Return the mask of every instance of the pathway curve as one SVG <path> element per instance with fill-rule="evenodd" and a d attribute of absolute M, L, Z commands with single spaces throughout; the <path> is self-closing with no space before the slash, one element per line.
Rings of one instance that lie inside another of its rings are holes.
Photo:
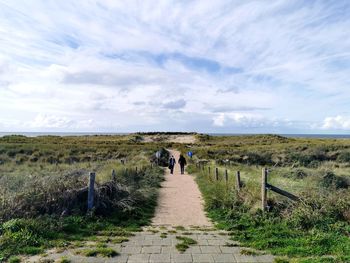
<path fill-rule="evenodd" d="M 174 175 L 170 175 L 170 170 L 166 169 L 165 179 L 160 190 L 158 201 L 158 205 L 156 209 L 155 216 L 152 221 L 152 224 L 156 226 L 194 226 L 211 227 L 212 224 L 205 215 L 204 210 L 202 197 L 194 178 L 186 173 L 181 176 L 179 164 L 175 164 Z M 174 155 L 176 161 L 178 161 L 180 153 L 171 149 L 170 154 Z"/>

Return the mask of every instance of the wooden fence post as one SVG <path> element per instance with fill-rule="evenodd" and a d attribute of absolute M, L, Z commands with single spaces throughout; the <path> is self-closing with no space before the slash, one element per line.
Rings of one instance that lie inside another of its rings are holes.
<path fill-rule="evenodd" d="M 268 176 L 267 170 L 268 169 L 264 168 L 262 170 L 262 182 L 261 189 L 262 199 L 261 197 L 262 203 L 262 207 L 261 207 L 263 211 L 265 211 L 267 206 L 267 191 L 266 187 L 267 183 L 267 174 Z"/>
<path fill-rule="evenodd" d="M 237 191 L 240 191 L 241 187 L 241 186 L 240 171 L 237 171 L 236 176 L 236 187 Z"/>
<path fill-rule="evenodd" d="M 225 177 L 226 185 L 228 182 L 228 172 L 226 168 L 225 170 Z"/>
<path fill-rule="evenodd" d="M 95 176 L 96 174 L 94 172 L 90 172 L 89 180 L 88 197 L 88 210 L 91 210 L 93 208 L 94 204 L 94 192 Z"/>
<path fill-rule="evenodd" d="M 217 182 L 219 179 L 219 174 L 217 166 L 215 170 L 215 176 Z"/>
<path fill-rule="evenodd" d="M 112 173 L 112 180 L 115 184 L 116 180 L 116 172 L 113 168 Z"/>

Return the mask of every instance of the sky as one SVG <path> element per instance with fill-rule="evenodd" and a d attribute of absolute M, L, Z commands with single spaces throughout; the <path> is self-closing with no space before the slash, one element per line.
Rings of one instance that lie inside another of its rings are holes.
<path fill-rule="evenodd" d="M 158 1 L 78 0 L 71 1 L 35 0 L 0 0 L 0 131 L 77 132 L 188 131 L 218 133 L 332 133 L 345 134 L 350 132 L 350 0 L 309 0 L 244 0 L 197 0 Z"/>

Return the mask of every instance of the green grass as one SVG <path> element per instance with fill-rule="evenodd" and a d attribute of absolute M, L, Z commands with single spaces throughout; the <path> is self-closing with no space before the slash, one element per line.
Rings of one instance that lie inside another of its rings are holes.
<path fill-rule="evenodd" d="M 72 261 L 67 257 L 64 256 L 60 258 L 57 262 L 58 263 L 69 263 Z"/>
<path fill-rule="evenodd" d="M 8 259 L 8 263 L 20 263 L 21 262 L 21 258 L 17 256 L 13 256 Z"/>
<path fill-rule="evenodd" d="M 350 248 L 350 197 L 348 193 L 350 184 L 350 167 L 347 162 L 350 155 L 350 140 L 287 138 L 272 135 L 211 137 L 198 135 L 199 143 L 191 147 L 195 155 L 187 171 L 197 175 L 197 181 L 204 196 L 207 211 L 210 217 L 217 222 L 219 228 L 232 231 L 232 238 L 244 246 L 266 251 L 275 255 L 281 256 L 291 262 L 349 262 Z M 268 190 L 268 201 L 271 211 L 262 213 L 260 209 L 261 203 L 261 171 L 262 167 L 270 167 L 270 172 L 268 178 L 269 183 L 302 197 L 303 202 L 295 203 Z M 235 186 L 235 171 L 240 171 L 243 185 L 241 191 L 237 192 Z M 219 181 L 215 182 L 214 173 L 215 166 L 219 168 Z M 229 179 L 227 184 L 224 180 L 224 169 L 228 170 Z M 199 169 L 194 164 L 195 162 L 207 165 L 203 169 Z M 208 174 L 208 166 L 211 166 L 211 175 Z"/>
<path fill-rule="evenodd" d="M 181 252 L 185 252 L 189 247 L 189 245 L 185 243 L 177 243 L 179 244 L 175 244 L 177 245 L 175 246 L 177 250 Z"/>
<path fill-rule="evenodd" d="M 262 254 L 263 253 L 254 250 L 248 249 L 241 249 L 240 254 L 242 255 L 257 256 Z"/>
<path fill-rule="evenodd" d="M 197 244 L 197 240 L 196 242 L 195 240 L 188 237 L 178 236 L 176 236 L 176 239 L 180 240 L 181 242 L 177 244 L 175 245 L 177 246 L 175 246 L 177 250 L 181 252 L 185 252 L 190 246 L 191 245 Z"/>
<path fill-rule="evenodd" d="M 115 244 L 118 244 L 129 241 L 130 240 L 126 237 L 117 237 L 111 240 L 111 242 Z"/>
<path fill-rule="evenodd" d="M 157 198 L 157 189 L 162 178 L 163 171 L 157 167 L 148 171 L 140 180 L 137 190 L 133 194 L 132 205 L 123 209 L 117 209 L 111 214 L 104 216 L 91 216 L 79 215 L 63 217 L 53 216 L 43 216 L 32 219 L 11 219 L 0 224 L 0 261 L 14 255 L 24 254 L 33 255 L 42 253 L 47 249 L 53 247 L 69 248 L 73 241 L 81 241 L 92 239 L 97 235 L 111 238 L 116 237 L 127 237 L 133 235 L 130 231 L 141 230 L 141 226 L 148 225 L 153 215 Z"/>
<path fill-rule="evenodd" d="M 164 232 L 160 234 L 161 239 L 162 238 L 166 238 L 167 237 L 167 233 Z"/>
<path fill-rule="evenodd" d="M 119 253 L 114 250 L 115 249 L 104 247 L 96 247 L 98 248 L 89 249 L 85 249 L 77 251 L 78 254 L 88 257 L 94 257 L 98 256 L 107 257 L 113 257 L 119 255 Z"/>
<path fill-rule="evenodd" d="M 178 231 L 184 231 L 187 229 L 185 227 L 181 226 L 175 226 L 174 229 Z"/>
<path fill-rule="evenodd" d="M 260 250 L 264 250 L 275 255 L 286 256 L 300 260 L 304 258 L 315 257 L 311 260 L 317 260 L 330 255 L 339 261 L 343 257 L 350 254 L 350 242 L 349 238 L 350 226 L 343 216 L 344 211 L 350 207 L 349 194 L 344 190 L 336 190 L 328 191 L 323 194 L 310 192 L 305 194 L 303 203 L 286 203 L 280 202 L 279 206 L 274 207 L 270 213 L 263 213 L 256 208 L 252 209 L 251 205 L 255 204 L 254 200 L 256 196 L 251 194 L 255 186 L 259 191 L 259 185 L 252 184 L 243 188 L 239 194 L 227 188 L 225 184 L 208 182 L 208 177 L 200 172 L 197 172 L 197 181 L 205 199 L 208 215 L 217 223 L 219 228 L 232 231 L 234 240 L 239 241 L 242 246 L 250 247 Z"/>

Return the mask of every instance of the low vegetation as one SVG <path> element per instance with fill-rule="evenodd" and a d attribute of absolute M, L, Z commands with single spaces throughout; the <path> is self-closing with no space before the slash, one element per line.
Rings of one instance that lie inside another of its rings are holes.
<path fill-rule="evenodd" d="M 79 254 L 88 257 L 94 257 L 98 256 L 107 257 L 113 257 L 118 255 L 119 253 L 114 250 L 114 249 L 106 247 L 96 247 L 98 248 L 88 249 L 84 249 L 76 252 Z"/>
<path fill-rule="evenodd" d="M 223 136 L 216 137 L 200 134 L 183 134 L 197 138 L 181 144 L 174 133 L 167 134 L 155 133 L 118 136 L 86 136 L 70 137 L 44 136 L 33 138 L 21 136 L 3 136 L 0 141 L 0 261 L 17 262 L 21 259 L 16 255 L 30 255 L 43 253 L 47 248 L 54 247 L 61 249 L 78 248 L 84 255 L 99 256 L 111 256 L 118 251 L 111 251 L 105 243 L 118 243 L 126 241 L 133 230 L 139 230 L 140 226 L 148 224 L 153 214 L 157 196 L 157 189 L 162 179 L 163 170 L 157 166 L 166 166 L 169 155 L 165 149 L 174 148 L 185 153 L 190 150 L 194 153 L 187 171 L 197 175 L 197 181 L 204 197 L 209 216 L 217 222 L 218 227 L 232 232 L 232 238 L 244 246 L 253 248 L 243 253 L 262 249 L 279 257 L 276 262 L 350 262 L 350 163 L 350 140 L 287 138 L 275 135 Z M 302 202 L 294 202 L 269 191 L 268 196 L 269 212 L 261 212 L 260 196 L 261 170 L 264 166 L 269 168 L 269 183 L 301 197 Z M 88 175 L 91 171 L 96 173 L 96 202 L 93 211 L 86 211 Z M 195 241 L 187 236 L 178 236 L 177 250 L 184 251 Z M 234 174 L 240 170 L 243 185 L 241 191 L 236 191 Z M 98 242 L 87 250 L 82 248 L 86 241 Z M 213 173 L 215 167 L 219 167 L 219 181 L 215 180 Z M 185 227 L 179 226 L 167 232 L 186 231 Z M 116 182 L 111 181 L 111 170 L 116 170 Z M 228 169 L 229 181 L 225 182 L 224 169 Z M 160 151 L 162 158 L 156 159 L 155 151 Z M 166 233 L 162 230 L 160 234 L 166 238 Z M 212 168 L 208 175 L 208 165 Z M 235 242 L 227 245 L 236 246 Z"/>
<path fill-rule="evenodd" d="M 176 239 L 180 240 L 181 242 L 177 244 L 176 245 L 176 249 L 181 252 L 185 252 L 191 245 L 197 244 L 197 240 L 196 242 L 194 239 L 187 237 L 180 236 L 176 236 Z"/>
<path fill-rule="evenodd" d="M 31 255 L 43 253 L 49 247 L 70 248 L 76 241 L 83 242 L 97 236 L 113 237 L 109 242 L 124 242 L 130 234 L 130 230 L 138 230 L 140 226 L 148 224 L 153 214 L 157 196 L 157 189 L 163 179 L 163 170 L 155 163 L 150 167 L 156 151 L 161 150 L 161 159 L 165 160 L 169 156 L 163 144 L 135 142 L 131 136 L 102 136 L 62 137 L 48 136 L 32 138 L 21 136 L 5 136 L 0 139 L 0 262 L 7 259 L 12 260 L 11 255 Z M 95 205 L 93 210 L 87 212 L 87 185 L 90 172 L 96 172 L 95 199 Z M 109 256 L 113 254 L 108 248 L 98 248 L 95 253 Z M 113 168 L 116 172 L 116 181 L 112 181 L 111 172 Z"/>
<path fill-rule="evenodd" d="M 350 262 L 350 197 L 349 193 L 350 165 L 345 162 L 350 148 L 350 140 L 292 139 L 276 136 L 265 136 L 227 137 L 221 137 L 199 136 L 200 143 L 191 147 L 195 155 L 193 162 L 205 166 L 204 170 L 194 165 L 189 166 L 189 171 L 197 175 L 197 181 L 203 194 L 209 216 L 215 220 L 220 228 L 232 231 L 232 237 L 242 245 L 265 251 L 286 258 L 280 258 L 288 262 Z M 261 212 L 261 169 L 266 166 L 270 169 L 268 182 L 301 197 L 302 202 L 294 202 L 274 193 L 268 191 L 268 200 L 269 212 Z M 240 170 L 243 184 L 241 191 L 237 191 L 235 185 L 235 172 Z M 213 167 L 219 167 L 219 181 L 216 181 L 213 172 Z M 226 184 L 224 176 L 224 169 L 228 169 L 229 179 Z M 210 176 L 208 172 L 208 166 L 212 167 Z"/>

